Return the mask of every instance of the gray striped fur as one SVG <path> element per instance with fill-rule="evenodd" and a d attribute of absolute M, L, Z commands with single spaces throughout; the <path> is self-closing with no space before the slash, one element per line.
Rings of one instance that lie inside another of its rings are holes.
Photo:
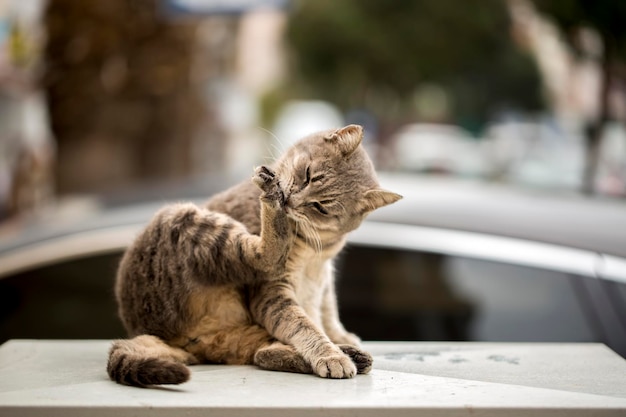
<path fill-rule="evenodd" d="M 252 181 L 242 183 L 215 196 L 203 208 L 187 203 L 170 205 L 159 211 L 126 252 L 119 266 L 115 290 L 121 319 L 132 339 L 115 341 L 111 347 L 107 369 L 109 376 L 118 383 L 139 386 L 185 382 L 190 377 L 186 365 L 201 363 L 255 364 L 263 369 L 311 373 L 330 378 L 349 378 L 358 373 L 367 373 L 371 367 L 371 356 L 359 348 L 360 339 L 345 330 L 338 317 L 334 281 L 333 260 L 344 246 L 346 234 L 357 227 L 370 211 L 401 199 L 399 195 L 380 188 L 371 162 L 360 144 L 363 134 L 361 126 L 350 125 L 341 129 L 317 133 L 301 140 L 270 167 L 258 167 Z"/>

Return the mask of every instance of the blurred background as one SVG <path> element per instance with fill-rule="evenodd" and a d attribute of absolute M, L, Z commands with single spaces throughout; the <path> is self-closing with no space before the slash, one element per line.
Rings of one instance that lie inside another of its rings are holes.
<path fill-rule="evenodd" d="M 419 194 L 421 181 L 436 178 L 435 195 L 452 180 L 568 200 L 574 208 L 588 203 L 611 206 L 611 213 L 624 211 L 626 179 L 626 3 L 618 0 L 394 0 L 106 0 L 0 0 L 0 234 L 8 248 L 35 225 L 65 222 L 107 208 L 148 201 L 204 197 L 250 175 L 253 166 L 270 161 L 292 142 L 313 131 L 354 123 L 365 126 L 365 144 L 378 169 L 417 181 L 405 187 Z M 342 261 L 346 269 L 344 314 L 365 338 L 402 339 L 607 341 L 611 328 L 596 329 L 599 318 L 580 301 L 594 292 L 573 284 L 571 272 L 547 271 L 563 278 L 534 279 L 540 270 L 470 259 L 402 249 L 400 255 L 357 245 Z M 50 307 L 46 316 L 59 318 L 59 329 L 73 329 L 70 318 L 91 305 L 114 318 L 110 289 L 119 253 L 96 259 L 97 267 L 65 263 L 1 280 L 3 337 L 114 337 L 119 329 L 100 333 L 51 331 L 21 330 L 40 313 L 26 313 L 30 296 L 80 294 Z M 612 256 L 625 256 L 623 215 L 603 216 L 603 209 L 592 208 L 553 231 L 546 226 L 566 215 L 552 204 L 550 214 L 534 213 L 548 237 L 512 232 L 514 222 L 523 229 L 536 220 L 517 217 L 502 222 L 502 234 L 557 243 Z M 511 194 L 483 194 L 463 188 L 481 204 L 482 218 L 456 228 L 468 230 L 501 215 L 515 211 L 497 203 Z M 598 291 L 613 294 L 611 324 L 619 327 L 617 349 L 626 347 L 625 291 L 621 285 Z M 371 284 L 370 296 L 353 291 L 366 274 L 373 280 L 383 264 L 397 276 L 402 270 L 410 278 Z M 102 300 L 102 306 L 70 285 L 94 286 L 83 281 L 97 271 L 106 277 L 94 291 Z M 498 277 L 511 280 L 509 298 L 491 292 Z M 493 324 L 478 319 L 482 310 L 513 321 Z M 586 232 L 608 241 L 602 248 L 584 245 Z M 449 212 L 453 222 L 467 215 L 464 202 L 453 200 L 458 212 Z M 573 290 L 572 312 L 554 301 Z M 583 222 L 586 226 L 577 240 L 560 239 Z M 511 206 L 539 207 L 530 200 L 512 200 Z M 525 307 L 510 300 L 526 297 L 532 302 Z M 362 260 L 383 258 L 367 269 Z M 418 296 L 406 295 L 412 285 Z M 604 216 L 609 224 L 595 225 Z M 554 286 L 560 279 L 567 290 Z"/>
<path fill-rule="evenodd" d="M 618 1 L 565 1 L 493 0 L 458 3 L 450 1 L 305 1 L 113 0 L 101 3 L 72 0 L 3 0 L 0 4 L 0 146 L 0 200 L 2 217 L 32 210 L 52 200 L 74 194 L 109 193 L 135 185 L 221 173 L 243 176 L 254 166 L 304 134 L 331 126 L 358 122 L 366 127 L 367 143 L 379 169 L 445 174 L 540 187 L 621 196 L 626 194 L 625 83 L 625 7 Z"/>

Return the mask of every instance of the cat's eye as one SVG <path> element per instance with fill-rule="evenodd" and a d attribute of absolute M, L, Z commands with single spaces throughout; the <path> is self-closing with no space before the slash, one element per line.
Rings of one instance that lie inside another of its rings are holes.
<path fill-rule="evenodd" d="M 312 205 L 317 211 L 324 215 L 328 215 L 328 211 L 324 208 L 322 204 L 330 202 L 327 200 L 320 202 L 313 202 Z"/>
<path fill-rule="evenodd" d="M 310 165 L 309 167 L 308 165 L 305 171 L 305 176 L 304 181 L 302 187 L 303 188 L 307 187 L 310 183 L 315 183 L 324 180 L 325 176 L 324 174 L 320 174 L 313 176 L 312 177 Z"/>

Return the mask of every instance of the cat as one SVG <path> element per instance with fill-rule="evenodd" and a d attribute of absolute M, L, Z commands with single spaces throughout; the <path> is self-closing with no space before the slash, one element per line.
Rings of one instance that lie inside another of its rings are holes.
<path fill-rule="evenodd" d="M 339 320 L 334 283 L 333 260 L 345 245 L 347 233 L 357 228 L 368 213 L 403 198 L 379 186 L 373 165 L 362 146 L 363 129 L 355 124 L 344 128 L 312 134 L 293 145 L 273 165 L 257 167 L 253 178 L 214 196 L 202 207 L 189 203 L 172 204 L 161 209 L 125 253 L 118 268 L 115 289 L 121 319 L 131 339 L 113 341 L 106 369 L 111 379 L 121 384 L 140 386 L 183 383 L 191 377 L 188 365 L 202 363 L 253 364 L 263 369 L 314 374 L 329 378 L 349 378 L 372 369 L 372 357 L 360 348 L 360 338 L 346 330 Z"/>

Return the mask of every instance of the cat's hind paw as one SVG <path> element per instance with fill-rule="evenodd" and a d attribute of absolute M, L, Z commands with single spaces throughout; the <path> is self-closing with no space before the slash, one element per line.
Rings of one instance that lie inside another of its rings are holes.
<path fill-rule="evenodd" d="M 369 373 L 372 367 L 373 361 L 372 356 L 368 353 L 352 345 L 342 344 L 338 346 L 352 361 L 356 367 L 358 374 L 365 374 Z"/>

